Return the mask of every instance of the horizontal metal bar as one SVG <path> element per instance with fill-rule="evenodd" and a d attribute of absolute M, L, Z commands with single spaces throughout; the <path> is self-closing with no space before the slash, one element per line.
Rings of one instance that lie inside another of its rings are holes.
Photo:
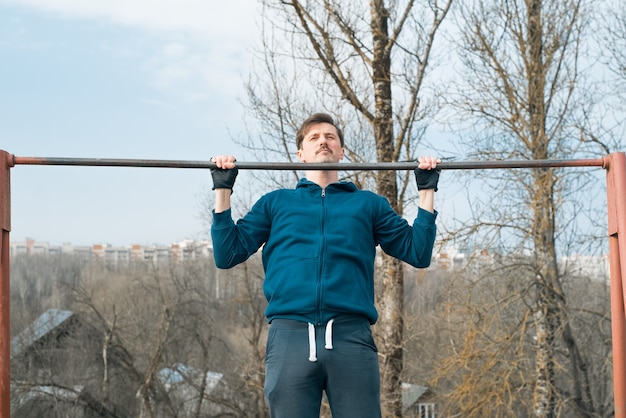
<path fill-rule="evenodd" d="M 162 160 L 130 159 L 77 158 L 21 157 L 12 155 L 10 165 L 45 165 L 68 166 L 93 166 L 126 167 L 182 168 L 210 169 L 216 167 L 215 163 L 208 161 Z M 352 171 L 375 170 L 413 170 L 418 167 L 418 162 L 351 163 L 305 163 L 283 162 L 236 162 L 237 168 L 255 170 L 323 170 Z M 604 157 L 595 159 L 549 160 L 522 160 L 500 161 L 444 161 L 438 164 L 438 168 L 446 170 L 521 168 L 574 167 L 594 166 L 606 168 L 607 162 Z"/>

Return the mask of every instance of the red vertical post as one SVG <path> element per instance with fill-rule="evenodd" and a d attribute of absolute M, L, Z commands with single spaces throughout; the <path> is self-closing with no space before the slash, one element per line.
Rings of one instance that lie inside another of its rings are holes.
<path fill-rule="evenodd" d="M 614 153 L 607 157 L 607 196 L 609 247 L 610 253 L 610 288 L 612 331 L 613 370 L 614 400 L 615 418 L 626 418 L 626 331 L 625 327 L 626 321 L 625 309 L 626 291 L 623 280 L 626 276 L 626 155 L 622 153 Z"/>
<path fill-rule="evenodd" d="M 10 223 L 10 211 L 11 207 L 10 190 L 10 169 L 13 165 L 13 156 L 4 151 L 0 151 L 0 418 L 10 418 L 10 355 L 11 351 L 10 342 L 10 271 L 9 267 L 10 255 L 10 244 L 9 233 L 11 228 Z"/>
<path fill-rule="evenodd" d="M 10 169 L 13 165 L 13 156 L 4 151 L 0 151 L 0 418 L 10 418 L 10 354 L 11 350 L 10 343 L 10 271 L 9 267 L 10 253 L 10 244 L 9 233 L 11 228 L 10 223 L 10 211 L 11 207 L 10 190 Z"/>

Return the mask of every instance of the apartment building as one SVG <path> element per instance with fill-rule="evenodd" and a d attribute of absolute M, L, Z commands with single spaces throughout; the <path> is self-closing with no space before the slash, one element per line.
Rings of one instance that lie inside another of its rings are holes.
<path fill-rule="evenodd" d="M 110 267 L 126 266 L 132 262 L 177 263 L 192 259 L 207 258 L 212 255 L 212 248 L 209 241 L 186 240 L 168 245 L 161 245 L 157 244 L 147 245 L 134 244 L 125 246 L 113 246 L 109 244 L 94 244 L 90 246 L 77 246 L 67 243 L 60 245 L 51 245 L 47 242 L 42 242 L 30 238 L 23 242 L 10 242 L 10 257 L 25 255 L 57 255 L 64 254 L 81 256 Z"/>

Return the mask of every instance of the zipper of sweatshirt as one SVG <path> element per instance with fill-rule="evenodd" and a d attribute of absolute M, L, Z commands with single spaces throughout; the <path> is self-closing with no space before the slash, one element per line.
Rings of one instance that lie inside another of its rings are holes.
<path fill-rule="evenodd" d="M 317 316 L 316 320 L 317 326 L 321 324 L 322 286 L 322 282 L 324 267 L 326 244 L 325 217 L 326 219 L 325 206 L 325 200 L 326 192 L 325 188 L 322 188 L 321 197 L 321 210 L 322 214 L 321 219 L 321 238 L 320 261 L 319 269 L 318 273 L 317 290 L 317 301 L 316 299 L 317 307 Z"/>

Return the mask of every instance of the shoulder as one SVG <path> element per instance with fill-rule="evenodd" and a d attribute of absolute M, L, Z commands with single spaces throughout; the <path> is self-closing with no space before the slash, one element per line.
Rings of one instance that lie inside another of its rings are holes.
<path fill-rule="evenodd" d="M 368 190 L 366 190 L 356 189 L 355 194 L 360 198 L 364 200 L 367 200 L 380 205 L 388 205 L 388 200 L 382 196 L 372 191 Z"/>
<path fill-rule="evenodd" d="M 263 195 L 261 199 L 269 200 L 273 200 L 286 197 L 295 195 L 296 191 L 295 189 L 281 188 L 280 189 L 276 189 L 267 193 Z"/>
<path fill-rule="evenodd" d="M 277 189 L 263 194 L 257 201 L 255 206 L 265 206 L 263 207 L 272 206 L 276 202 L 284 202 L 288 199 L 292 198 L 295 194 L 295 189 Z"/>

